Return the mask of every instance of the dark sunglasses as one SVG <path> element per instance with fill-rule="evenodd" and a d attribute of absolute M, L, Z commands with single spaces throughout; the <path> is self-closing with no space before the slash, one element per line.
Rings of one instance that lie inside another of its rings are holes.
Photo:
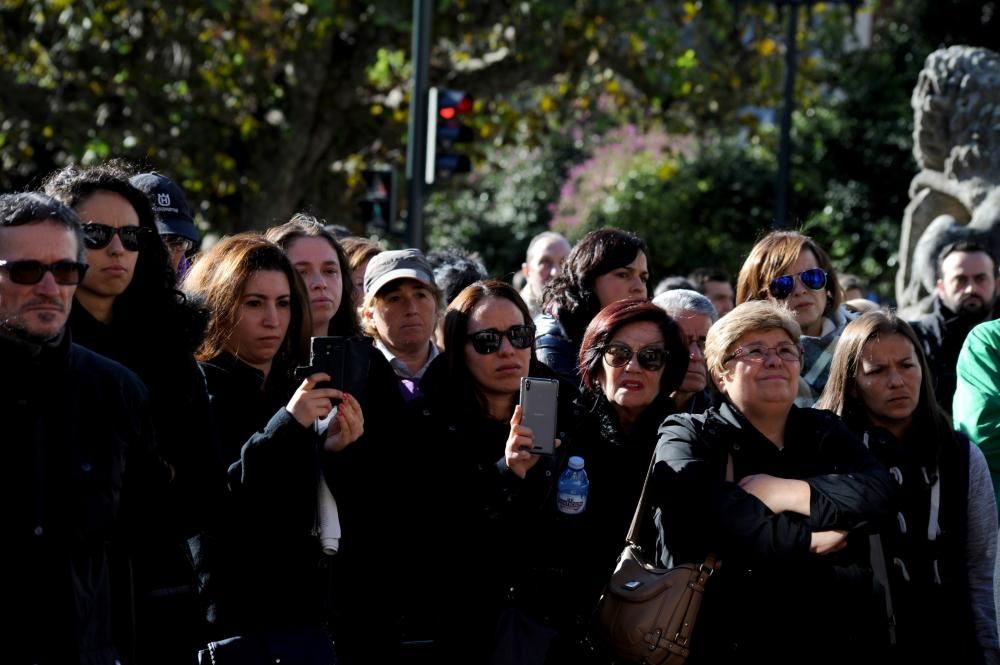
<path fill-rule="evenodd" d="M 650 371 L 658 371 L 665 366 L 668 354 L 665 349 L 658 347 L 645 347 L 636 351 L 624 344 L 618 343 L 612 343 L 607 346 L 603 353 L 603 358 L 610 366 L 618 368 L 626 366 L 635 355 L 641 368 Z"/>
<path fill-rule="evenodd" d="M 83 279 L 88 267 L 88 264 L 71 261 L 60 261 L 50 264 L 45 264 L 35 260 L 8 261 L 0 260 L 0 268 L 5 271 L 12 282 L 23 285 L 35 285 L 43 279 L 46 272 L 52 273 L 56 283 L 63 285 L 78 285 Z"/>
<path fill-rule="evenodd" d="M 83 225 L 85 244 L 88 249 L 101 249 L 107 247 L 116 233 L 118 235 L 125 250 L 135 252 L 139 251 L 141 239 L 145 237 L 148 230 L 140 226 L 129 226 L 115 227 L 91 222 Z"/>
<path fill-rule="evenodd" d="M 782 300 L 788 297 L 794 291 L 794 282 L 796 275 L 785 275 L 774 278 L 769 284 L 768 289 L 771 295 L 778 300 Z M 827 282 L 827 276 L 826 272 L 819 268 L 814 268 L 802 272 L 797 275 L 801 281 L 803 285 L 812 290 L 820 290 L 824 288 Z"/>
<path fill-rule="evenodd" d="M 497 352 L 500 348 L 503 338 L 507 338 L 515 349 L 526 349 L 532 346 L 535 336 L 535 327 L 531 325 L 515 325 L 504 331 L 493 329 L 485 329 L 469 335 L 468 338 L 471 342 L 475 351 L 483 356 Z"/>

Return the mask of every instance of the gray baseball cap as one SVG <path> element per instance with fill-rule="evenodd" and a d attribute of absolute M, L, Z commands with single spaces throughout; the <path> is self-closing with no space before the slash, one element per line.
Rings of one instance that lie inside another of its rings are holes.
<path fill-rule="evenodd" d="M 390 282 L 399 279 L 414 279 L 431 288 L 436 288 L 431 267 L 422 253 L 416 249 L 403 249 L 405 250 L 384 251 L 374 256 L 369 262 L 366 269 L 364 279 L 365 295 L 369 296 L 375 294 L 383 287 Z"/>

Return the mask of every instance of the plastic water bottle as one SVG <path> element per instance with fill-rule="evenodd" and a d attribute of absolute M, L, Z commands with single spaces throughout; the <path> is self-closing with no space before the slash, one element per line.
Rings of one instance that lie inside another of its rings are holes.
<path fill-rule="evenodd" d="M 568 463 L 568 468 L 559 476 L 558 485 L 557 505 L 560 512 L 568 514 L 579 514 L 584 512 L 587 501 L 589 489 L 589 480 L 584 467 L 584 459 L 579 456 L 571 456 Z"/>

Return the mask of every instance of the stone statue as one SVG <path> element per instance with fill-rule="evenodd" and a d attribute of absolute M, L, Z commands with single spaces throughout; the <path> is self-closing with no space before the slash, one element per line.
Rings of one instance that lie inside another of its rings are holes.
<path fill-rule="evenodd" d="M 937 255 L 945 245 L 960 239 L 975 239 L 991 249 L 995 257 L 1000 257 L 1000 55 L 984 48 L 955 46 L 935 51 L 928 56 L 913 93 L 911 103 L 914 110 L 914 155 L 921 169 L 911 182 L 909 203 L 904 215 L 900 245 L 896 290 L 898 305 L 904 317 L 914 317 L 928 310 L 937 278 Z"/>

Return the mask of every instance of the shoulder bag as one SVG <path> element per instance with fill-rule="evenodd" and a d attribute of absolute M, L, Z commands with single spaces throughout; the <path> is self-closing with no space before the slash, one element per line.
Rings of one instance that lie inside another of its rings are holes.
<path fill-rule="evenodd" d="M 667 569 L 657 567 L 648 561 L 639 544 L 639 530 L 646 512 L 647 494 L 655 458 L 655 451 L 627 537 L 627 542 L 599 604 L 597 614 L 598 632 L 617 657 L 648 665 L 681 665 L 689 656 L 690 642 L 706 584 L 721 563 L 710 553 L 702 564 L 686 563 Z M 732 456 L 728 458 L 726 480 L 733 480 Z"/>

